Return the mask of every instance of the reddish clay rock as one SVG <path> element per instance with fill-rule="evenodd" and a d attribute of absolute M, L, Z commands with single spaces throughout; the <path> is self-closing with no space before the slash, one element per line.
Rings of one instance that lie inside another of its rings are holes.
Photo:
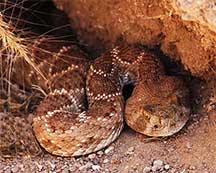
<path fill-rule="evenodd" d="M 58 8 L 64 11 L 68 15 L 71 20 L 71 25 L 76 29 L 80 39 L 84 41 L 91 48 L 99 53 L 103 50 L 111 47 L 120 37 L 130 43 L 140 43 L 152 47 L 159 46 L 163 52 L 172 58 L 182 63 L 186 69 L 190 71 L 193 75 L 203 78 L 201 79 L 211 80 L 216 78 L 216 20 L 215 22 L 216 13 L 214 0 L 207 1 L 207 0 L 192 1 L 186 0 L 145 0 L 129 0 L 125 1 L 117 0 L 105 0 L 107 1 L 93 0 L 89 1 L 83 0 L 70 1 L 66 0 L 59 1 L 57 0 L 53 0 Z"/>

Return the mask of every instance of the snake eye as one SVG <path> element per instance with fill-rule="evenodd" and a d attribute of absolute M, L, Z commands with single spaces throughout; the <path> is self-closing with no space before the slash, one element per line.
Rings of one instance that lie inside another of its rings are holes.
<path fill-rule="evenodd" d="M 158 125 L 154 125 L 154 128 L 158 128 Z"/>

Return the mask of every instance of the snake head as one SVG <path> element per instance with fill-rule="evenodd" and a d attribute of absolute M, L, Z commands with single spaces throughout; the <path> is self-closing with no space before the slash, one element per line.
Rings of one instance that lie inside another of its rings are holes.
<path fill-rule="evenodd" d="M 135 88 L 131 98 L 129 98 L 126 104 L 125 118 L 127 123 L 130 127 L 136 131 L 149 136 L 169 136 L 179 131 L 184 126 L 187 121 L 189 117 L 190 112 L 189 101 L 188 103 L 189 97 L 189 93 L 187 89 L 183 83 L 177 80 L 170 82 L 170 84 L 175 86 L 170 87 L 166 87 L 162 81 L 161 83 L 161 87 L 158 87 L 158 85 L 154 86 L 148 91 L 144 85 L 145 84 L 137 85 Z M 169 83 L 170 81 L 164 81 Z"/>
<path fill-rule="evenodd" d="M 189 108 L 182 106 L 173 104 L 167 105 L 150 105 L 144 106 L 141 112 L 142 116 L 146 117 L 146 124 L 145 129 L 143 133 L 149 136 L 169 136 L 179 131 L 184 126 L 188 119 L 190 111 Z M 150 109 L 148 108 L 151 107 Z"/>

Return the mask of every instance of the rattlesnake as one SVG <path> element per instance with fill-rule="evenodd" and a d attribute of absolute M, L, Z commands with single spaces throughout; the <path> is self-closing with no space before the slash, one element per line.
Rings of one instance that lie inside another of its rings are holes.
<path fill-rule="evenodd" d="M 37 108 L 33 122 L 33 128 L 35 135 L 41 146 L 54 155 L 65 156 L 76 156 L 85 155 L 103 148 L 107 146 L 115 140 L 122 131 L 125 117 L 126 123 L 133 129 L 148 136 L 168 136 L 174 134 L 182 128 L 188 119 L 190 111 L 188 101 L 188 91 L 183 81 L 176 77 L 168 76 L 165 74 L 163 64 L 151 53 L 141 47 L 129 45 L 117 46 L 113 49 L 106 52 L 93 61 L 89 60 L 84 53 L 74 45 L 69 46 L 57 43 L 52 43 L 49 47 L 57 53 L 47 54 L 40 53 L 40 49 L 33 49 L 33 54 L 36 59 L 42 57 L 43 61 L 37 62 L 39 68 L 47 77 L 46 82 L 33 72 L 28 73 L 28 77 L 33 81 L 37 81 L 42 87 L 47 89 L 48 94 Z M 122 90 L 124 86 L 131 83 L 135 85 L 132 95 L 125 104 L 122 94 Z M 42 38 L 35 47 L 42 47 L 47 50 L 45 42 Z"/>

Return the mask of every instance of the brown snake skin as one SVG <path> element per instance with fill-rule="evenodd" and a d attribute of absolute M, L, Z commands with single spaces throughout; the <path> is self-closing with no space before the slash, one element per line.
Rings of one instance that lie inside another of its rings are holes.
<path fill-rule="evenodd" d="M 117 138 L 123 129 L 124 115 L 127 124 L 133 129 L 148 136 L 168 136 L 174 134 L 182 128 L 188 119 L 190 110 L 187 102 L 188 96 L 188 91 L 183 81 L 175 77 L 167 76 L 164 71 L 162 63 L 157 58 L 147 51 L 134 46 L 118 46 L 97 58 L 92 62 L 86 58 L 85 54 L 80 51 L 76 46 L 63 46 L 63 43 L 55 44 L 50 45 L 56 53 L 48 54 L 43 54 L 38 50 L 33 50 L 33 55 L 44 60 L 36 62 L 40 70 L 48 76 L 46 82 L 42 82 L 43 80 L 34 73 L 29 73 L 29 79 L 36 81 L 44 88 L 48 87 L 48 94 L 37 108 L 33 122 L 33 128 L 37 139 L 41 145 L 49 152 L 55 155 L 64 156 L 76 156 L 85 155 L 103 148 L 107 146 Z M 132 95 L 125 104 L 122 94 L 123 87 L 132 82 L 135 86 Z M 37 46 L 45 49 L 49 49 L 43 41 L 37 42 Z"/>

